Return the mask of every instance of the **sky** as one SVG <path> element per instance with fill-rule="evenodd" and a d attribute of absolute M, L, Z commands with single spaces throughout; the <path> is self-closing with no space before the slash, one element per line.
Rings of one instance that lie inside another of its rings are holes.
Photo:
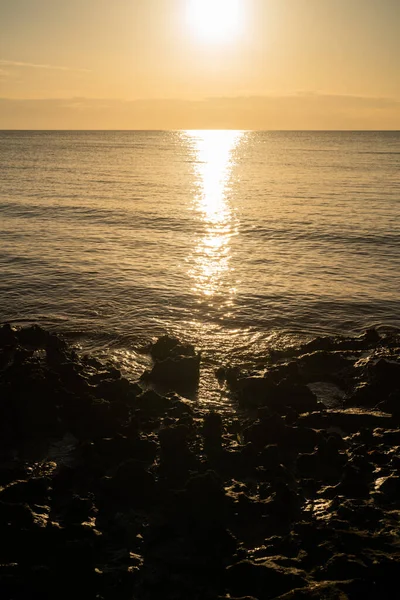
<path fill-rule="evenodd" d="M 211 0 L 54 0 L 0 0 L 0 129 L 351 129 L 400 129 L 400 0 Z"/>

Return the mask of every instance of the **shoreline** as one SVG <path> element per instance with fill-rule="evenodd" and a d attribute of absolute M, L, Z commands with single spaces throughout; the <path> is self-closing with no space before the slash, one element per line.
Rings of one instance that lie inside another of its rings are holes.
<path fill-rule="evenodd" d="M 193 346 L 165 336 L 148 348 L 154 364 L 136 383 L 126 380 L 119 370 L 87 355 L 79 356 L 63 339 L 36 326 L 19 329 L 0 326 L 0 395 L 1 399 L 0 532 L 4 541 L 0 564 L 0 590 L 5 598 L 66 598 L 74 594 L 86 598 L 189 599 L 243 598 L 292 600 L 327 597 L 333 600 L 387 598 L 397 582 L 400 548 L 398 543 L 400 504 L 400 334 L 370 330 L 360 337 L 320 337 L 299 347 L 275 352 L 249 370 L 222 364 L 215 374 L 232 405 L 232 413 L 212 412 L 189 398 L 199 381 L 201 357 Z"/>

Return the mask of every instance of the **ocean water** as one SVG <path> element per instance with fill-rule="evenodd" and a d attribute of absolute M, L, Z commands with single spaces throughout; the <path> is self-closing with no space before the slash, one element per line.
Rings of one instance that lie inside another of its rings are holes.
<path fill-rule="evenodd" d="M 0 322 L 37 323 L 64 334 L 80 347 L 117 362 L 127 374 L 138 375 L 148 360 L 139 350 L 151 339 L 167 332 L 194 343 L 202 351 L 205 374 L 221 363 L 247 361 L 264 356 L 268 348 L 294 343 L 320 334 L 359 333 L 369 327 L 396 328 L 400 327 L 400 132 L 240 132 L 228 131 L 136 132 L 0 132 Z M 199 397 L 217 400 L 219 391 L 210 378 L 203 378 Z"/>

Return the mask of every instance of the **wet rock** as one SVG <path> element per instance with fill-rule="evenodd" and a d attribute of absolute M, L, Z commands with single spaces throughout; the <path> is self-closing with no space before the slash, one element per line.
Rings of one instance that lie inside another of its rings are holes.
<path fill-rule="evenodd" d="M 75 524 L 81 524 L 82 522 L 87 521 L 94 515 L 95 511 L 95 507 L 91 498 L 87 498 L 81 497 L 77 495 L 73 495 L 72 499 L 68 503 L 64 512 L 63 519 L 64 523 Z"/>
<path fill-rule="evenodd" d="M 274 600 L 323 600 L 350 600 L 350 597 L 339 587 L 335 584 L 329 583 L 313 584 L 311 586 L 294 590 L 278 597 Z"/>
<path fill-rule="evenodd" d="M 299 359 L 299 370 L 304 380 L 308 383 L 319 381 L 331 381 L 336 382 L 342 379 L 345 373 L 347 373 L 353 366 L 355 359 L 344 356 L 339 352 L 316 351 L 310 354 L 303 355 Z"/>
<path fill-rule="evenodd" d="M 183 483 L 186 479 L 190 470 L 195 468 L 196 460 L 188 445 L 190 430 L 186 425 L 177 425 L 160 429 L 158 436 L 160 444 L 160 473 L 168 480 L 170 480 L 171 484 L 175 481 L 175 485 L 179 485 L 179 483 Z"/>
<path fill-rule="evenodd" d="M 17 333 L 18 342 L 23 345 L 35 347 L 40 348 L 44 348 L 47 344 L 50 334 L 39 326 L 37 325 L 32 325 L 32 326 L 20 329 Z"/>
<path fill-rule="evenodd" d="M 181 343 L 177 338 L 167 336 L 163 336 L 154 344 L 150 348 L 150 353 L 154 361 L 154 365 L 150 372 L 146 372 L 145 378 L 155 384 L 179 391 L 188 392 L 196 388 L 198 384 L 200 372 L 200 355 L 196 353 L 193 345 Z"/>
<path fill-rule="evenodd" d="M 301 452 L 310 452 L 314 449 L 318 442 L 319 437 L 317 432 L 313 429 L 305 427 L 286 427 L 285 432 L 284 443 L 287 448 L 295 451 L 296 453 Z"/>
<path fill-rule="evenodd" d="M 166 335 L 159 338 L 150 348 L 150 354 L 155 361 L 162 361 L 168 358 L 172 358 L 182 356 L 190 356 L 194 357 L 196 355 L 194 347 L 193 345 L 181 343 L 178 338 L 172 337 Z"/>
<path fill-rule="evenodd" d="M 0 501 L 8 503 L 22 503 L 26 502 L 30 504 L 47 504 L 50 488 L 50 479 L 45 477 L 40 478 L 33 478 L 23 481 L 15 481 L 0 491 Z"/>
<path fill-rule="evenodd" d="M 280 449 L 277 444 L 272 444 L 265 447 L 262 451 L 260 455 L 260 463 L 265 469 L 269 470 L 273 470 L 277 468 L 283 461 L 283 455 Z"/>
<path fill-rule="evenodd" d="M 400 362 L 397 361 L 384 359 L 382 357 L 375 365 L 373 376 L 378 380 L 380 384 L 386 388 L 393 389 L 399 389 L 400 385 Z"/>
<path fill-rule="evenodd" d="M 259 562 L 255 563 L 248 561 L 243 561 L 232 566 L 227 569 L 227 586 L 231 594 L 238 596 L 249 594 L 256 597 L 260 600 L 270 600 L 293 589 L 302 587 L 306 585 L 306 580 L 302 572 L 294 569 L 286 569 L 277 565 L 271 561 Z"/>
<path fill-rule="evenodd" d="M 190 432 L 187 426 L 183 425 L 178 425 L 160 429 L 159 434 L 159 438 L 162 454 L 165 456 L 174 456 L 174 457 L 187 450 L 187 444 Z"/>
<path fill-rule="evenodd" d="M 367 411 L 355 409 L 345 409 L 341 410 L 333 409 L 328 409 L 323 412 L 315 412 L 305 415 L 301 415 L 299 419 L 299 423 L 312 428 L 328 430 L 332 428 L 337 428 L 342 431 L 348 433 L 357 432 L 366 429 L 372 430 L 379 427 L 386 428 L 391 428 L 394 424 L 393 420 L 391 415 L 377 411 Z"/>
<path fill-rule="evenodd" d="M 281 525 L 283 525 L 299 516 L 301 507 L 304 503 L 304 499 L 301 493 L 297 492 L 291 485 L 284 481 L 277 480 L 273 483 L 276 490 L 269 499 L 263 502 L 263 513 L 278 519 Z"/>
<path fill-rule="evenodd" d="M 345 466 L 340 482 L 336 486 L 328 487 L 321 491 L 321 496 L 327 498 L 333 498 L 338 495 L 342 495 L 351 498 L 368 498 L 370 493 L 371 481 L 370 473 L 364 471 L 351 464 Z"/>
<path fill-rule="evenodd" d="M 337 554 L 328 560 L 326 564 L 313 575 L 318 579 L 323 580 L 341 581 L 365 578 L 368 574 L 368 569 L 362 560 L 348 554 Z"/>
<path fill-rule="evenodd" d="M 237 385 L 237 392 L 240 405 L 246 408 L 254 408 L 268 406 L 278 406 L 279 402 L 277 395 L 277 385 L 268 378 L 262 377 L 247 377 L 238 380 Z"/>
<path fill-rule="evenodd" d="M 284 420 L 279 415 L 266 415 L 243 431 L 243 437 L 246 442 L 252 442 L 256 450 L 260 451 L 267 445 L 276 444 L 280 444 L 286 433 L 286 426 Z"/>
<path fill-rule="evenodd" d="M 0 528 L 5 527 L 12 526 L 25 529 L 31 527 L 34 523 L 34 516 L 28 504 L 24 503 L 20 503 L 16 504 L 12 503 L 8 503 L 0 501 L 0 521 L 1 525 Z"/>
<path fill-rule="evenodd" d="M 210 451 L 217 450 L 221 448 L 222 442 L 223 424 L 221 415 L 219 413 L 211 412 L 205 416 L 204 420 L 203 429 L 203 434 L 205 446 L 206 451 Z"/>
<path fill-rule="evenodd" d="M 225 522 L 225 516 L 228 505 L 228 501 L 221 481 L 215 472 L 208 470 L 205 474 L 195 475 L 189 478 L 183 491 L 177 497 L 178 502 L 182 516 L 186 516 L 198 523 L 217 524 L 219 525 Z"/>
<path fill-rule="evenodd" d="M 170 386 L 172 389 L 183 390 L 194 388 L 198 385 L 200 370 L 200 356 L 177 356 L 172 358 L 169 357 L 161 361 L 157 361 L 154 365 L 149 375 L 149 379 L 153 382 Z"/>
<path fill-rule="evenodd" d="M 400 495 L 400 477 L 396 475 L 389 475 L 391 476 L 383 477 L 379 478 L 375 483 L 375 490 L 378 495 L 376 499 L 386 503 L 398 503 Z"/>
<path fill-rule="evenodd" d="M 170 400 L 166 397 L 160 395 L 152 390 L 146 390 L 136 397 L 135 406 L 144 412 L 159 415 L 167 412 L 170 407 L 171 409 L 171 404 Z"/>
<path fill-rule="evenodd" d="M 313 392 L 304 384 L 294 384 L 285 379 L 278 386 L 277 392 L 280 399 L 281 405 L 290 407 L 301 413 L 314 411 L 318 409 L 318 403 L 317 398 Z"/>
<path fill-rule="evenodd" d="M 382 402 L 377 406 L 383 411 L 391 414 L 396 417 L 396 422 L 399 422 L 400 414 L 400 392 L 395 391 L 389 394 L 387 399 Z"/>
<path fill-rule="evenodd" d="M 129 505 L 135 508 L 146 508 L 153 505 L 156 499 L 156 485 L 153 475 L 139 462 L 132 459 L 125 462 L 120 465 L 113 476 L 105 478 L 103 481 L 104 492 L 111 502 L 116 501 L 121 504 Z"/>
<path fill-rule="evenodd" d="M 174 394 L 163 396 L 124 379 L 119 371 L 89 357 L 78 357 L 60 338 L 34 327 L 24 333 L 0 327 L 0 443 L 2 458 L 0 465 L 0 596 L 35 598 L 58 597 L 114 598 L 151 597 L 208 599 L 246 595 L 257 598 L 352 600 L 386 598 L 388 590 L 396 589 L 399 563 L 397 549 L 400 448 L 397 375 L 400 343 L 398 336 L 372 333 L 356 338 L 326 339 L 270 356 L 265 377 L 254 375 L 267 367 L 259 361 L 245 378 L 237 367 L 220 372 L 243 409 L 234 414 L 234 402 L 221 419 L 220 413 L 205 413 L 201 405 Z M 347 391 L 347 400 L 353 401 L 352 390 L 363 389 L 370 409 L 322 409 L 304 383 L 319 376 Z M 157 344 L 152 356 L 155 362 L 196 358 L 194 349 L 168 337 Z M 273 364 L 272 360 L 289 357 L 291 362 Z"/>
<path fill-rule="evenodd" d="M 17 336 L 15 331 L 9 324 L 5 324 L 0 327 L 0 347 L 15 346 L 17 342 Z"/>

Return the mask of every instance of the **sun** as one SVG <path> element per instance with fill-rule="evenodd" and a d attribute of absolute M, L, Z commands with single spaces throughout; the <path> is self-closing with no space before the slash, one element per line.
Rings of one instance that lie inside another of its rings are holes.
<path fill-rule="evenodd" d="M 224 43 L 234 40 L 239 34 L 241 30 L 243 21 L 243 0 L 188 0 L 187 15 L 189 27 L 198 38 L 205 42 L 212 43 Z"/>

